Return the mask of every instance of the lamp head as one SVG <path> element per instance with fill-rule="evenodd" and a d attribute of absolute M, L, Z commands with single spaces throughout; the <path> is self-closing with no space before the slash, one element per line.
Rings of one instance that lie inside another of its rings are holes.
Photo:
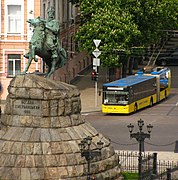
<path fill-rule="evenodd" d="M 140 131 L 142 131 L 142 129 L 144 125 L 144 121 L 141 119 L 139 120 L 138 121 L 138 126 Z"/>
<path fill-rule="evenodd" d="M 127 126 L 128 128 L 130 133 L 134 132 L 133 131 L 134 125 L 131 124 L 131 123 Z"/>
<path fill-rule="evenodd" d="M 101 150 L 103 146 L 104 143 L 100 140 L 101 141 L 97 142 L 98 149 Z"/>
<path fill-rule="evenodd" d="M 147 128 L 149 135 L 151 133 L 153 126 L 154 125 L 149 124 L 148 126 L 147 124 Z"/>
<path fill-rule="evenodd" d="M 88 136 L 89 137 L 85 138 L 85 143 L 86 141 L 87 145 L 91 145 L 92 137 Z"/>
<path fill-rule="evenodd" d="M 83 140 L 78 144 L 81 152 L 84 151 L 85 147 L 85 142 Z"/>

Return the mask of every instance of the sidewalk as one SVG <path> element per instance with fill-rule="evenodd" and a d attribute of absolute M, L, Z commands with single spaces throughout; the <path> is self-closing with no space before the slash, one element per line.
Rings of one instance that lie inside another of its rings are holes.
<path fill-rule="evenodd" d="M 96 96 L 95 93 L 95 88 L 87 88 L 89 89 L 80 90 L 81 105 L 82 107 L 81 113 L 87 113 L 92 112 L 101 111 L 102 100 L 102 96 L 101 95 L 100 97 L 98 92 Z"/>
<path fill-rule="evenodd" d="M 79 77 L 79 79 L 75 82 L 72 84 L 74 85 L 79 89 L 80 93 L 81 102 L 82 108 L 81 112 L 83 113 L 87 113 L 92 112 L 101 111 L 102 101 L 102 94 L 98 91 L 102 92 L 102 84 L 106 82 L 106 77 L 105 72 L 106 74 L 105 70 L 100 70 L 99 79 L 96 87 L 96 82 L 91 80 L 91 71 L 93 70 L 89 69 L 91 70 L 86 71 L 83 75 Z M 97 90 L 97 94 L 96 92 Z"/>

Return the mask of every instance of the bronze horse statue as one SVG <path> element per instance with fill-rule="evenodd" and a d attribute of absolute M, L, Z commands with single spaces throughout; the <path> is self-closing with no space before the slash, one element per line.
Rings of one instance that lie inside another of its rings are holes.
<path fill-rule="evenodd" d="M 28 63 L 23 73 L 21 74 L 26 74 L 31 64 L 32 60 L 36 61 L 37 63 L 38 59 L 34 56 L 37 55 L 42 58 L 43 62 L 48 66 L 48 71 L 45 76 L 46 78 L 50 78 L 50 77 L 54 72 L 57 69 L 64 66 L 66 64 L 67 58 L 67 54 L 65 50 L 59 46 L 59 41 L 57 36 L 57 47 L 58 57 L 55 59 L 52 58 L 52 54 L 49 48 L 47 47 L 45 39 L 45 20 L 40 18 L 41 17 L 38 17 L 34 19 L 29 19 L 27 22 L 31 24 L 34 28 L 33 34 L 30 41 L 29 46 L 29 53 L 23 56 L 27 58 L 28 58 Z"/>

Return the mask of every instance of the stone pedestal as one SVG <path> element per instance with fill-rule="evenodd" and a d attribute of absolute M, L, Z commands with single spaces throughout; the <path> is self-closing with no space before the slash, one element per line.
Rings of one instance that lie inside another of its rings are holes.
<path fill-rule="evenodd" d="M 81 108 L 80 94 L 76 87 L 58 81 L 48 80 L 36 75 L 29 74 L 27 75 L 20 75 L 14 78 L 11 82 L 8 89 L 9 95 L 8 95 L 3 117 L 1 119 L 0 142 L 0 179 L 7 180 L 35 180 L 48 179 L 53 180 L 57 179 L 76 180 L 86 180 L 87 170 L 87 162 L 81 155 L 80 150 L 78 145 L 82 140 L 88 136 L 92 136 L 92 142 L 91 149 L 96 149 L 98 140 L 101 140 L 104 144 L 101 153 L 101 157 L 94 158 L 91 162 L 91 172 L 94 177 L 101 180 L 108 179 L 119 179 L 118 158 L 109 140 L 99 133 L 88 123 L 84 119 L 80 114 Z"/>

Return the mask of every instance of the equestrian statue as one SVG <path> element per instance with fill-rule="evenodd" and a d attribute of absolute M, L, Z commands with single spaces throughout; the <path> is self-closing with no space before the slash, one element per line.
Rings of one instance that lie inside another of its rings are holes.
<path fill-rule="evenodd" d="M 64 66 L 67 60 L 67 54 L 65 50 L 60 46 L 59 41 L 59 37 L 60 27 L 58 21 L 54 19 L 55 12 L 53 7 L 49 7 L 47 13 L 48 17 L 46 20 L 39 17 L 38 17 L 34 19 L 29 19 L 27 22 L 31 24 L 34 28 L 33 34 L 29 44 L 29 52 L 23 56 L 28 59 L 28 63 L 23 73 L 21 74 L 26 74 L 31 64 L 32 60 L 36 62 L 39 60 L 34 56 L 37 55 L 42 58 L 43 62 L 48 66 L 48 71 L 45 76 L 46 78 L 50 78 L 50 77 L 54 72 L 57 69 Z"/>

